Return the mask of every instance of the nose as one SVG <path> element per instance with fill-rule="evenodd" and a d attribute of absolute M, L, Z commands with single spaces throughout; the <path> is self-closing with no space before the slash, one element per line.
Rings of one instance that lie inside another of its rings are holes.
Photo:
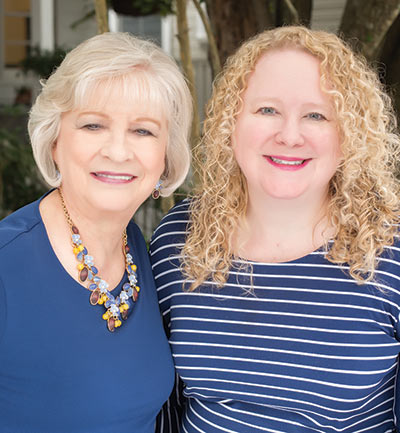
<path fill-rule="evenodd" d="M 107 140 L 103 143 L 102 148 L 101 154 L 105 157 L 115 162 L 123 162 L 128 160 L 133 157 L 133 150 L 132 150 L 127 136 L 127 132 L 123 131 L 113 131 L 107 138 Z"/>
<path fill-rule="evenodd" d="M 277 142 L 280 144 L 292 147 L 304 145 L 304 138 L 301 130 L 301 126 L 298 119 L 292 118 L 285 118 L 287 119 L 282 119 L 282 121 L 277 132 L 276 137 Z"/>

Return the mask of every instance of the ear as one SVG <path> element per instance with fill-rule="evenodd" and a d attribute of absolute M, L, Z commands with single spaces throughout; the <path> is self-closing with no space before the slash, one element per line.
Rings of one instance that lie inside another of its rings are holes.
<path fill-rule="evenodd" d="M 53 160 L 57 167 L 58 164 L 57 163 L 57 140 L 55 140 L 53 144 L 51 149 L 52 157 Z"/>

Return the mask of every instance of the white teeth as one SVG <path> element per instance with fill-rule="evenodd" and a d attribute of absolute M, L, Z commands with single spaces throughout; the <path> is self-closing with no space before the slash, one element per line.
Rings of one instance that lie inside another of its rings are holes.
<path fill-rule="evenodd" d="M 274 162 L 283 165 L 299 165 L 303 164 L 305 160 L 301 160 L 293 161 L 283 160 L 276 158 L 275 158 L 271 156 L 270 159 Z"/>
<path fill-rule="evenodd" d="M 102 177 L 117 180 L 130 180 L 134 177 L 133 176 L 119 175 L 112 175 L 100 173 L 96 173 L 96 174 L 98 177 Z"/>

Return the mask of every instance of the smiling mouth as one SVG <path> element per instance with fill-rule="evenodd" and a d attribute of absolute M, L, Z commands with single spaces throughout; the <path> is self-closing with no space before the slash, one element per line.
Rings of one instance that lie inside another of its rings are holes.
<path fill-rule="evenodd" d="M 291 166 L 299 166 L 303 164 L 306 160 L 307 159 L 301 160 L 283 160 L 275 157 L 269 156 L 267 157 L 272 161 L 277 164 Z"/>
<path fill-rule="evenodd" d="M 134 177 L 135 176 L 123 174 L 119 175 L 115 174 L 99 173 L 92 173 L 97 177 L 104 178 L 114 180 L 128 181 L 133 179 Z"/>

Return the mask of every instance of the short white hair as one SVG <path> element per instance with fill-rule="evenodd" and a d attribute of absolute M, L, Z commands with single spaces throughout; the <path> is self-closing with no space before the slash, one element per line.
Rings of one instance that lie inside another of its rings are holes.
<path fill-rule="evenodd" d="M 59 133 L 61 114 L 82 107 L 99 84 L 106 85 L 107 91 L 112 92 L 114 85 L 122 85 L 123 92 L 147 104 L 156 111 L 162 110 L 168 121 L 168 143 L 166 152 L 165 169 L 161 177 L 162 185 L 162 195 L 167 196 L 182 184 L 188 172 L 190 163 L 190 149 L 188 141 L 192 115 L 192 99 L 186 82 L 175 61 L 160 48 L 152 42 L 135 37 L 128 33 L 115 32 L 98 35 L 85 41 L 69 52 L 61 64 L 46 81 L 42 83 L 42 90 L 31 109 L 28 127 L 34 158 L 43 177 L 50 186 L 57 187 L 60 182 L 55 163 L 52 156 L 52 149 Z"/>

